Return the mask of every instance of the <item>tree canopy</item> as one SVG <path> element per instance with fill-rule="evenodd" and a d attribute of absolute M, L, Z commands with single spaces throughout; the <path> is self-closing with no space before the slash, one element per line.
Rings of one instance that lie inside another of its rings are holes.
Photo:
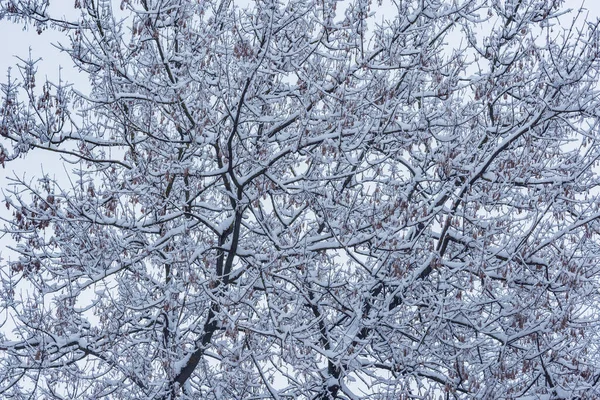
<path fill-rule="evenodd" d="M 45 81 L 38 77 L 36 57 L 21 61 L 0 87 L 0 161 L 3 165 L 34 151 L 61 155 L 69 167 L 69 181 L 60 181 L 50 172 L 31 180 L 14 177 L 4 191 L 10 214 L 3 229 L 13 237 L 16 256 L 1 265 L 0 397 L 70 399 L 331 399 L 454 398 L 458 399 L 593 398 L 600 396 L 600 339 L 599 80 L 600 58 L 598 23 L 559 0 L 398 0 L 381 5 L 367 0 L 257 0 L 245 6 L 229 0 L 76 0 L 70 20 L 48 0 L 1 0 L 0 19 L 43 32 L 52 28 L 66 35 L 58 47 L 89 82 L 89 89 L 70 84 L 67 78 Z"/>

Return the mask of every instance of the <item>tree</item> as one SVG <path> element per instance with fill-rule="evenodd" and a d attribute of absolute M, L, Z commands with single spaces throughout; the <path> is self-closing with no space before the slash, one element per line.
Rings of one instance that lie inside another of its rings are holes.
<path fill-rule="evenodd" d="M 70 182 L 60 182 L 47 173 L 34 182 L 14 177 L 5 201 L 12 214 L 4 229 L 13 236 L 18 257 L 2 265 L 1 313 L 15 325 L 0 336 L 0 392 L 4 398 L 226 399 L 491 398 L 594 398 L 600 395 L 600 327 L 599 92 L 598 22 L 590 22 L 583 11 L 567 14 L 560 1 L 404 0 L 383 6 L 355 0 L 339 11 L 334 0 L 259 0 L 242 9 L 230 1 L 148 0 L 128 1 L 76 0 L 77 19 L 56 18 L 48 0 L 2 0 L 0 18 L 39 30 L 62 30 L 70 42 L 58 46 L 90 82 L 86 94 L 63 80 L 39 84 L 34 58 L 22 62 L 1 87 L 0 156 L 3 165 L 34 150 L 60 154 L 71 165 Z"/>

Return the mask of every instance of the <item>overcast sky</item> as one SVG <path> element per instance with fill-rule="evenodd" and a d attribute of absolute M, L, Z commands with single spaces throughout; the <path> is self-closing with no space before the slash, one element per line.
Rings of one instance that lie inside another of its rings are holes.
<path fill-rule="evenodd" d="M 0 81 L 5 84 L 8 69 L 12 66 L 12 74 L 18 74 L 18 69 L 14 66 L 20 62 L 18 58 L 27 59 L 30 51 L 33 59 L 40 59 L 38 66 L 38 81 L 38 88 L 46 77 L 49 81 L 57 81 L 60 72 L 65 79 L 80 89 L 88 87 L 86 76 L 78 74 L 67 56 L 56 49 L 53 44 L 61 41 L 67 44 L 68 40 L 62 33 L 51 31 L 45 31 L 40 35 L 33 29 L 25 29 L 21 26 L 2 20 L 0 24 L 1 51 L 0 62 Z M 7 164 L 5 169 L 0 169 L 0 189 L 7 189 L 7 177 L 15 174 L 29 178 L 40 175 L 42 170 L 58 177 L 65 176 L 65 168 L 57 157 L 50 154 L 42 154 L 38 151 L 34 154 L 30 153 L 26 159 L 17 160 Z M 600 16 L 600 0 L 565 0 L 564 8 L 578 9 L 583 4 L 589 12 L 588 20 L 592 21 Z M 9 253 L 5 248 L 9 241 L 7 237 L 0 238 L 0 257 L 9 258 Z M 374 11 L 389 18 L 393 14 L 385 13 L 385 5 L 381 7 L 373 7 Z M 66 2 L 70 6 L 59 11 L 60 12 L 75 15 L 70 2 Z M 7 209 L 0 206 L 0 215 L 7 216 Z M 113 0 L 118 8 L 121 0 Z M 338 10 L 343 10 L 343 4 L 339 4 Z M 381 17 L 377 16 L 376 20 L 380 21 Z M 573 17 L 568 17 L 567 22 Z M 236 4 L 242 4 L 238 0 Z"/>

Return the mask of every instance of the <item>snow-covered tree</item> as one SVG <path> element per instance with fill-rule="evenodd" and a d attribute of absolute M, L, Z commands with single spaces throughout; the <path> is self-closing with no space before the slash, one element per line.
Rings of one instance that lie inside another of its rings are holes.
<path fill-rule="evenodd" d="M 59 47 L 89 81 L 89 88 L 72 86 L 66 76 L 49 83 L 36 76 L 35 53 L 3 81 L 0 97 L 0 161 L 10 167 L 10 160 L 46 151 L 61 155 L 69 167 L 69 180 L 55 179 L 50 167 L 36 180 L 15 179 L 4 189 L 11 216 L 3 229 L 14 237 L 16 255 L 1 268 L 0 396 L 4 398 L 115 399 L 238 399 L 555 398 L 597 398 L 600 394 L 600 178 L 599 83 L 600 57 L 598 23 L 559 0 L 399 0 L 382 5 L 366 0 L 257 0 L 243 7 L 230 0 L 75 0 L 76 18 L 62 18 L 61 7 L 46 0 L 1 0 L 0 18 L 41 32 L 52 28 L 66 35 Z"/>

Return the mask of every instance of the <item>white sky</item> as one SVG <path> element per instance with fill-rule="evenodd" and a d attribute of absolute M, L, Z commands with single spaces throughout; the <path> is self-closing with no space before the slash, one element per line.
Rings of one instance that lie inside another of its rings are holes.
<path fill-rule="evenodd" d="M 28 59 L 30 51 L 33 59 L 40 59 L 38 66 L 38 88 L 43 80 L 58 81 L 59 71 L 64 79 L 73 84 L 80 90 L 88 87 L 86 75 L 79 75 L 72 65 L 70 58 L 58 51 L 52 44 L 61 41 L 67 43 L 68 39 L 61 33 L 49 30 L 45 31 L 40 35 L 31 27 L 25 29 L 21 26 L 2 20 L 0 24 L 0 37 L 2 41 L 0 47 L 0 82 L 5 83 L 8 68 L 12 67 L 12 75 L 18 74 L 18 69 L 14 66 L 20 62 L 18 58 Z M 6 189 L 8 184 L 7 177 L 15 175 L 29 177 L 40 176 L 42 169 L 48 174 L 60 176 L 65 174 L 65 168 L 56 155 L 36 151 L 28 154 L 27 158 L 13 161 L 7 164 L 5 169 L 0 169 L 0 189 Z M 583 4 L 589 11 L 588 20 L 592 21 L 600 17 L 600 0 L 566 0 L 562 8 L 579 9 Z M 380 22 L 382 17 L 389 18 L 394 14 L 386 14 L 387 4 L 392 0 L 385 0 L 383 6 L 372 5 L 372 10 L 379 14 L 371 21 Z M 9 238 L 0 236 L 0 266 L 3 258 L 8 258 L 10 253 L 5 247 L 10 243 Z M 77 15 L 70 2 L 68 7 L 54 7 L 55 16 L 62 13 Z M 337 12 L 338 16 L 343 16 L 344 5 L 350 0 L 344 0 L 338 5 Z M 5 207 L 0 206 L 0 216 L 9 216 Z M 238 0 L 235 4 L 242 5 L 250 1 Z M 565 21 L 567 24 L 576 13 L 572 13 Z M 113 0 L 118 10 L 119 0 Z M 0 202 L 4 197 L 0 195 Z"/>
<path fill-rule="evenodd" d="M 0 38 L 2 39 L 0 47 L 0 82 L 5 83 L 8 68 L 12 67 L 12 75 L 18 74 L 18 69 L 14 66 L 20 62 L 18 58 L 27 59 L 31 50 L 32 59 L 40 59 L 38 66 L 38 87 L 41 87 L 43 80 L 58 81 L 59 71 L 64 79 L 73 84 L 80 90 L 84 92 L 88 85 L 86 76 L 78 74 L 77 70 L 73 67 L 69 57 L 59 52 L 52 44 L 60 41 L 69 42 L 64 34 L 48 30 L 39 35 L 34 28 L 24 29 L 19 25 L 4 20 L 0 22 Z M 65 176 L 65 168 L 57 156 L 38 151 L 29 153 L 26 159 L 15 160 L 7 164 L 5 169 L 0 169 L 0 189 L 6 189 L 8 184 L 7 177 L 15 174 L 29 178 L 40 175 L 42 170 L 48 174 L 60 176 Z M 588 21 L 592 21 L 600 17 L 600 0 L 566 0 L 562 8 L 579 9 L 583 4 L 589 11 Z M 371 10 L 379 14 L 371 21 L 380 23 L 382 16 L 389 19 L 394 15 L 387 12 L 385 3 L 389 4 L 391 0 L 386 0 L 383 6 L 377 6 L 375 1 Z M 5 248 L 10 242 L 8 237 L 0 237 L 0 266 L 2 262 L 1 258 L 9 258 L 9 251 Z M 55 7 L 54 11 L 58 14 L 68 12 L 72 15 L 76 15 L 69 1 L 67 7 Z M 344 7 L 350 0 L 344 0 L 338 5 L 337 12 L 338 16 L 342 16 Z M 10 216 L 4 206 L 0 206 L 0 216 Z M 563 21 L 567 24 L 576 13 L 572 13 Z M 238 0 L 235 4 L 242 5 L 249 2 L 245 0 Z M 118 10 L 119 0 L 113 0 Z M 0 195 L 0 201 L 4 197 Z"/>

